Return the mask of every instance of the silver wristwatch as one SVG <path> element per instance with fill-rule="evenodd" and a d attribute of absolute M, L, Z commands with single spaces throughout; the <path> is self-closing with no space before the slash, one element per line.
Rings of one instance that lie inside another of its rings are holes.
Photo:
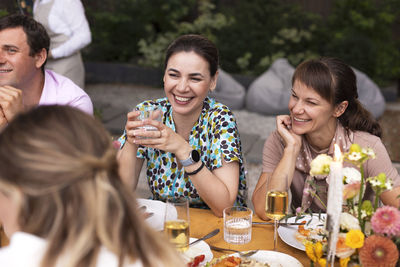
<path fill-rule="evenodd" d="M 192 150 L 190 153 L 188 158 L 184 160 L 180 160 L 180 162 L 184 167 L 189 166 L 196 163 L 200 161 L 200 153 L 196 150 Z"/>

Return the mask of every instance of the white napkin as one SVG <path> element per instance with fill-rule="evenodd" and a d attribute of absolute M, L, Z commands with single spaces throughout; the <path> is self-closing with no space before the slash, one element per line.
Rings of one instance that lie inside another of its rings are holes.
<path fill-rule="evenodd" d="M 146 208 L 146 212 L 150 213 L 150 212 L 154 214 L 145 220 L 151 227 L 157 231 L 162 231 L 164 228 L 164 220 L 166 208 L 166 204 L 164 202 L 156 200 L 144 199 L 137 199 L 138 205 L 140 207 L 145 206 Z M 175 218 L 177 217 L 176 213 L 176 209 L 175 212 Z M 174 215 L 171 216 L 174 217 Z"/>

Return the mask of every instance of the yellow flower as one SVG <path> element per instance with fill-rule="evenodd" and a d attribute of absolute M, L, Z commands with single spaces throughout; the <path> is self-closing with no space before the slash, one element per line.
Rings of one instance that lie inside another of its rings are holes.
<path fill-rule="evenodd" d="M 318 263 L 321 267 L 325 267 L 326 265 L 326 259 L 322 258 L 320 258 L 319 260 L 318 258 Z"/>
<path fill-rule="evenodd" d="M 350 147 L 349 151 L 350 153 L 355 152 L 360 152 L 362 151 L 362 147 L 361 149 L 360 145 L 356 144 L 352 144 Z"/>
<path fill-rule="evenodd" d="M 353 248 L 353 249 L 362 247 L 364 243 L 364 235 L 361 230 L 357 230 L 351 229 L 346 235 L 345 244 L 349 247 Z"/>
<path fill-rule="evenodd" d="M 316 256 L 314 252 L 314 246 L 312 242 L 307 242 L 305 245 L 306 253 L 309 258 L 314 262 L 318 261 L 317 260 Z"/>
<path fill-rule="evenodd" d="M 345 257 L 347 258 L 340 258 L 339 263 L 340 263 L 340 267 L 347 267 L 348 263 L 350 259 L 350 257 Z"/>
<path fill-rule="evenodd" d="M 322 257 L 323 255 L 323 246 L 321 242 L 316 242 L 314 246 L 315 254 L 318 259 Z"/>
<path fill-rule="evenodd" d="M 319 265 L 324 266 L 326 265 L 326 259 L 324 259 L 322 258 L 323 254 L 323 246 L 321 242 L 317 242 L 315 243 L 308 241 L 306 241 L 305 246 L 307 255 L 310 259 L 312 261 L 319 264 Z"/>

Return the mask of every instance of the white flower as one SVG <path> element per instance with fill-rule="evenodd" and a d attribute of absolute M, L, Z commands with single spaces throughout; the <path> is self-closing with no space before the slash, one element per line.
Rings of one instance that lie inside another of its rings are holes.
<path fill-rule="evenodd" d="M 390 180 L 386 182 L 385 185 L 385 186 L 387 190 L 391 190 L 392 188 L 392 184 Z"/>
<path fill-rule="evenodd" d="M 352 161 L 357 161 L 361 159 L 362 158 L 362 154 L 358 152 L 353 152 L 348 155 L 348 159 Z"/>
<path fill-rule="evenodd" d="M 371 179 L 373 180 L 370 180 L 371 185 L 375 187 L 377 187 L 381 185 L 381 182 L 380 181 L 376 179 Z"/>
<path fill-rule="evenodd" d="M 363 148 L 362 150 L 362 154 L 363 153 L 369 156 L 370 158 L 375 159 L 376 156 L 375 153 L 372 148 Z"/>
<path fill-rule="evenodd" d="M 348 213 L 341 213 L 340 220 L 340 228 L 348 231 L 352 229 L 359 230 L 361 229 L 359 225 L 359 222 L 357 218 Z"/>
<path fill-rule="evenodd" d="M 367 217 L 368 215 L 366 211 L 365 210 L 361 210 L 361 218 L 363 219 Z"/>
<path fill-rule="evenodd" d="M 361 180 L 361 174 L 357 169 L 350 167 L 346 167 L 342 169 L 344 178 L 346 183 L 349 184 L 362 181 Z"/>
<path fill-rule="evenodd" d="M 329 174 L 330 168 L 330 164 L 332 161 L 332 157 L 329 156 L 325 154 L 320 154 L 314 159 L 312 161 L 310 165 L 311 165 L 310 175 L 314 176 L 319 175 Z"/>

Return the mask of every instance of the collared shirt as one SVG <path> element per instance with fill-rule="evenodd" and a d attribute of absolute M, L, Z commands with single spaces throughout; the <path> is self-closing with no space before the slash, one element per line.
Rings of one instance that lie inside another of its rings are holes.
<path fill-rule="evenodd" d="M 84 8 L 80 0 L 35 0 L 33 10 L 34 18 L 37 20 L 35 16 L 36 10 L 40 8 L 40 5 L 45 5 L 52 1 L 54 2 L 50 11 L 48 20 L 49 30 L 54 33 L 61 34 L 69 37 L 68 40 L 61 45 L 51 50 L 52 57 L 55 59 L 69 56 L 79 51 L 91 42 L 91 34 L 88 22 L 85 16 Z"/>
<path fill-rule="evenodd" d="M 210 171 L 222 167 L 222 159 L 227 163 L 235 161 L 239 162 L 239 184 L 236 205 L 245 205 L 247 191 L 240 139 L 235 118 L 228 107 L 208 97 L 204 101 L 203 108 L 198 120 L 192 128 L 189 138 L 189 144 L 201 153 L 201 159 Z M 178 169 L 178 161 L 174 154 L 156 149 L 139 146 L 137 153 L 137 158 L 145 158 L 147 161 L 147 177 L 154 199 L 158 199 L 165 200 L 169 197 L 177 197 L 182 196 L 189 199 L 191 206 L 203 207 L 207 207 L 199 195 L 188 175 L 186 175 L 183 167 Z M 172 115 L 172 107 L 167 98 L 154 100 L 144 101 L 135 108 L 140 110 L 147 106 L 158 106 L 163 112 L 162 122 L 176 132 L 176 130 Z M 122 148 L 126 140 L 125 132 L 119 139 Z"/>
<path fill-rule="evenodd" d="M 75 84 L 69 79 L 50 70 L 45 70 L 45 81 L 44 86 L 40 100 L 38 105 L 67 105 L 78 108 L 87 113 L 93 115 L 93 106 L 90 97 L 79 87 Z"/>

